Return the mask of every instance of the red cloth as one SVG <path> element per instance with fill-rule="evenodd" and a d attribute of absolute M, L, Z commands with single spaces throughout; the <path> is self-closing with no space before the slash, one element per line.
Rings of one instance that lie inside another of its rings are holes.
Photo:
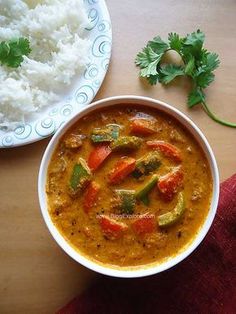
<path fill-rule="evenodd" d="M 101 276 L 94 285 L 81 295 L 78 296 L 58 312 L 58 314 L 88 314 L 92 313 L 96 314 L 145 313 L 156 313 L 160 314 L 164 313 L 173 314 L 183 313 L 200 314 L 236 314 L 236 174 L 221 184 L 220 199 L 217 214 L 209 233 L 202 243 L 192 255 L 175 267 L 162 273 L 149 277 L 137 279 L 119 279 Z"/>

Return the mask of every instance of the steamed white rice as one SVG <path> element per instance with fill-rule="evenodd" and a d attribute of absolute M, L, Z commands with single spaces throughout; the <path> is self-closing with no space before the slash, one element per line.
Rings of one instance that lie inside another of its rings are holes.
<path fill-rule="evenodd" d="M 88 52 L 90 45 L 89 40 L 85 38 L 84 30 L 89 24 L 83 4 L 83 0 L 49 0 L 41 1 L 31 0 L 26 1 L 16 0 L 0 0 L 0 41 L 21 37 L 25 37 L 29 39 L 32 51 L 28 57 L 24 57 L 24 61 L 19 68 L 15 69 L 4 66 L 0 66 L 0 128 L 12 129 L 21 122 L 22 123 L 27 115 L 35 112 L 39 112 L 43 107 L 48 106 L 59 100 L 59 92 L 71 83 L 72 78 L 83 71 L 88 61 Z"/>

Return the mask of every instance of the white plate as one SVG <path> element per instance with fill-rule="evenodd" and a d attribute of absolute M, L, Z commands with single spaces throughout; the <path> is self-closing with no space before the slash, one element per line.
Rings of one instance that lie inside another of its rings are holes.
<path fill-rule="evenodd" d="M 92 23 L 90 28 L 86 30 L 91 41 L 90 56 L 90 63 L 88 67 L 80 77 L 75 78 L 70 88 L 69 93 L 63 96 L 60 102 L 48 107 L 48 108 L 34 116 L 30 117 L 23 126 L 18 127 L 13 131 L 0 131 L 0 148 L 13 147 L 20 146 L 34 142 L 51 135 L 64 123 L 70 118 L 74 116 L 81 108 L 90 103 L 98 91 L 102 83 L 108 68 L 111 54 L 112 34 L 110 17 L 104 0 L 84 0 L 84 2 L 88 16 Z"/>

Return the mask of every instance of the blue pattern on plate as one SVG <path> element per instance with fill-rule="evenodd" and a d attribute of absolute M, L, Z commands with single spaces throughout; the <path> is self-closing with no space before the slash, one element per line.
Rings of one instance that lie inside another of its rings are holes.
<path fill-rule="evenodd" d="M 76 86 L 70 95 L 64 98 L 61 102 L 51 106 L 44 111 L 38 113 L 38 117 L 31 121 L 27 121 L 24 125 L 18 127 L 13 131 L 0 131 L 0 147 L 13 147 L 28 144 L 34 142 L 51 135 L 63 124 L 72 117 L 83 107 L 90 103 L 98 91 L 102 83 L 108 68 L 111 54 L 112 36 L 111 23 L 108 11 L 104 0 L 84 0 L 84 2 L 88 16 L 91 21 L 91 26 L 86 31 L 92 43 L 89 57 L 91 61 L 87 68 L 77 81 Z"/>

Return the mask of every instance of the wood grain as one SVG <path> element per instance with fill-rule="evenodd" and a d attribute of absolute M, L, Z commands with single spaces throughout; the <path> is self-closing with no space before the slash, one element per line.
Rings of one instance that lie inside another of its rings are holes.
<path fill-rule="evenodd" d="M 236 60 L 235 56 L 236 42 L 236 2 L 232 0 L 221 1 L 217 0 L 194 1 L 190 0 L 181 1 L 169 0 L 148 0 L 124 1 L 108 0 L 107 4 L 110 11 L 113 27 L 113 44 L 112 59 L 108 74 L 96 99 L 117 95 L 125 94 L 144 95 L 165 101 L 187 114 L 201 129 L 208 139 L 216 155 L 222 180 L 233 174 L 236 170 L 236 130 L 221 126 L 209 119 L 200 107 L 189 111 L 186 106 L 186 98 L 189 87 L 187 80 L 179 80 L 170 87 L 165 88 L 159 85 L 151 87 L 138 79 L 138 70 L 134 64 L 134 59 L 137 53 L 145 44 L 147 40 L 158 34 L 166 38 L 168 32 L 175 31 L 183 35 L 199 28 L 205 32 L 207 37 L 206 44 L 209 49 L 219 53 L 221 61 L 221 66 L 216 72 L 216 80 L 207 91 L 207 100 L 213 111 L 223 118 L 236 122 L 236 91 L 235 87 L 236 75 Z M 0 151 L 0 267 L 0 313 L 53 313 L 73 297 L 85 289 L 98 275 L 77 264 L 60 249 L 52 239 L 42 219 L 37 198 L 37 177 L 40 160 L 49 140 L 43 141 L 19 148 Z"/>

